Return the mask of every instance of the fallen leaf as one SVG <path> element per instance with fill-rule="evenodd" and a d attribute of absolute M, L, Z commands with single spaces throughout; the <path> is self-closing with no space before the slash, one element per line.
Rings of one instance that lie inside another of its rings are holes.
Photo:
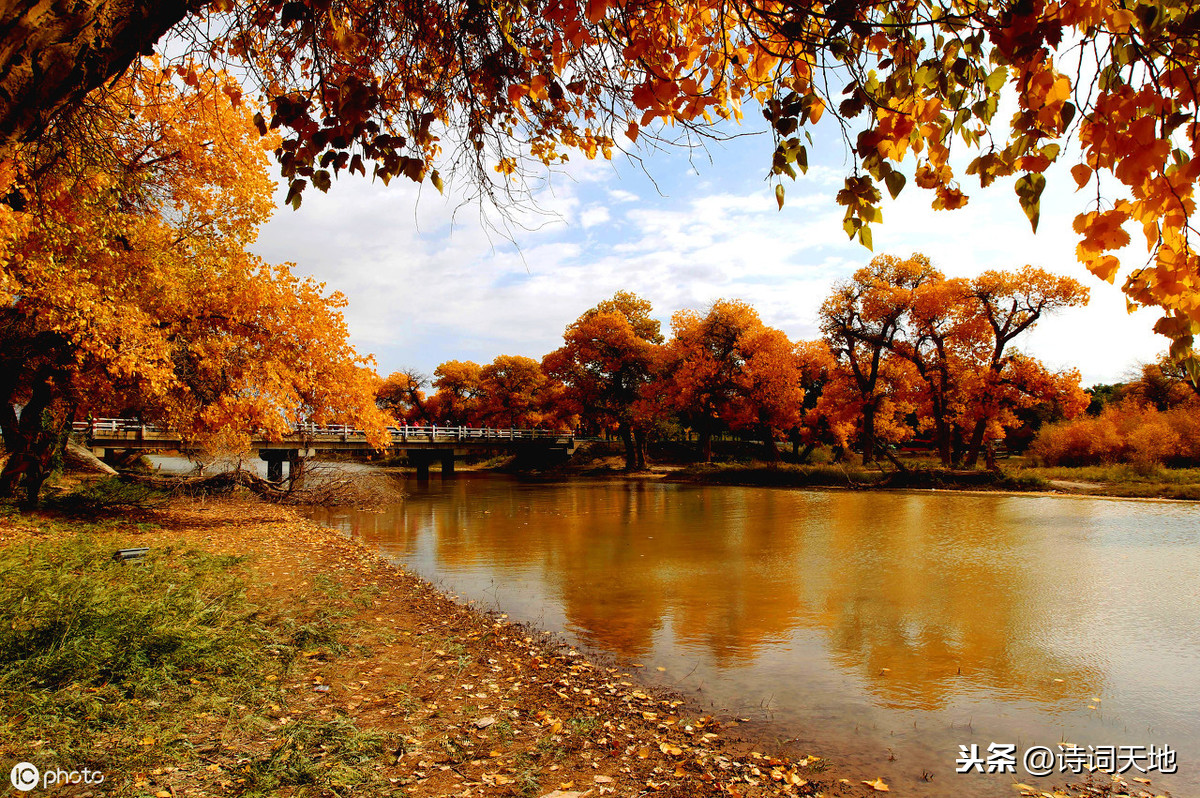
<path fill-rule="evenodd" d="M 862 781 L 864 785 L 872 787 L 876 791 L 889 791 L 889 788 L 881 777 L 873 781 Z"/>

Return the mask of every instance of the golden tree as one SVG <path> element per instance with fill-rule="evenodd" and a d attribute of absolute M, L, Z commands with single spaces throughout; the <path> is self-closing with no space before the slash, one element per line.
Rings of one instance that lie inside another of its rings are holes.
<path fill-rule="evenodd" d="M 881 420 L 896 429 L 901 429 L 893 419 L 898 408 L 903 415 L 908 412 L 907 400 L 897 405 L 894 400 L 898 386 L 905 385 L 901 393 L 907 393 L 912 374 L 891 355 L 897 340 L 901 336 L 906 315 L 914 303 L 914 292 L 923 285 L 943 279 L 924 255 L 915 255 L 906 259 L 881 254 L 854 274 L 852 279 L 837 286 L 820 309 L 821 328 L 840 366 L 837 391 L 827 390 L 823 403 L 844 441 L 850 420 L 857 418 L 863 464 L 873 462 L 877 446 L 877 424 Z"/>
<path fill-rule="evenodd" d="M 542 360 L 543 369 L 566 385 L 565 398 L 583 419 L 605 426 L 615 425 L 625 446 L 627 470 L 645 469 L 645 426 L 639 422 L 635 408 L 642 390 L 651 378 L 662 338 L 659 322 L 650 316 L 652 304 L 630 292 L 618 291 L 614 297 L 585 312 L 564 331 L 564 346 L 546 355 Z"/>
<path fill-rule="evenodd" d="M 991 438 L 997 437 L 1002 418 L 1008 418 L 1014 395 L 1031 396 L 1043 391 L 1060 394 L 1073 416 L 1087 406 L 1086 400 L 1079 406 L 1081 392 L 1078 372 L 1054 376 L 1045 371 L 1044 366 L 1028 357 L 1009 356 L 1006 350 L 1015 338 L 1033 328 L 1044 315 L 1062 308 L 1086 305 L 1089 295 L 1088 289 L 1072 278 L 1056 275 L 1031 265 L 1014 272 L 988 271 L 971 281 L 970 296 L 991 335 L 984 342 L 980 366 L 974 371 L 975 383 L 968 391 L 973 400 L 969 409 L 971 430 L 965 462 L 969 466 L 975 465 L 991 430 Z"/>
<path fill-rule="evenodd" d="M 125 409 L 170 425 L 191 441 L 219 431 L 229 440 L 246 442 L 253 433 L 280 437 L 298 423 L 340 421 L 367 426 L 373 441 L 381 441 L 387 418 L 372 403 L 376 376 L 348 344 L 340 294 L 327 294 L 321 285 L 294 277 L 286 266 L 269 266 L 244 250 L 273 206 L 265 156 L 248 111 L 231 100 L 234 84 L 225 76 L 197 71 L 185 90 L 148 64 L 115 85 L 108 98 L 57 143 L 55 159 L 44 161 L 36 144 L 20 148 L 6 166 L 5 194 L 23 210 L 0 214 L 0 234 L 8 253 L 0 264 L 0 373 L 0 423 L 9 457 L 0 486 L 11 494 L 23 480 L 27 502 L 33 503 L 70 420 Z"/>
<path fill-rule="evenodd" d="M 673 412 L 698 433 L 702 458 L 707 462 L 712 460 L 711 437 L 722 429 L 743 430 L 756 434 L 768 459 L 779 459 L 775 432 L 792 428 L 798 421 L 803 398 L 800 367 L 793 345 L 782 331 L 765 326 L 753 308 L 738 300 L 716 300 L 704 316 L 692 310 L 678 311 L 672 318 L 673 337 L 665 346 L 656 379 L 645 390 L 659 399 L 655 404 Z"/>

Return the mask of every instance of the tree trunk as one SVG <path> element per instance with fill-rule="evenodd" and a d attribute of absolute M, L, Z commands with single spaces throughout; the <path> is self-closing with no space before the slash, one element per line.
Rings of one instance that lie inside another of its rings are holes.
<path fill-rule="evenodd" d="M 23 510 L 37 507 L 41 488 L 52 471 L 56 459 L 67 444 L 71 414 L 48 380 L 35 384 L 32 395 L 23 409 L 14 429 L 10 422 L 17 418 L 11 407 L 3 414 L 5 443 L 10 455 L 0 475 L 0 495 L 13 497 L 24 492 L 20 502 Z"/>
<path fill-rule="evenodd" d="M 769 425 L 764 424 L 760 426 L 760 433 L 763 443 L 763 452 L 768 462 L 778 462 L 780 459 L 780 454 L 771 429 Z"/>
<path fill-rule="evenodd" d="M 619 425 L 619 433 L 625 448 L 625 471 L 634 471 L 637 467 L 637 455 L 633 432 L 631 425 L 627 422 L 622 421 Z"/>
<path fill-rule="evenodd" d="M 937 449 L 941 463 L 944 468 L 950 468 L 952 464 L 951 438 L 952 432 L 952 425 L 946 422 L 944 418 L 938 417 L 935 424 Z"/>
<path fill-rule="evenodd" d="M 874 460 L 874 454 L 876 446 L 875 427 L 875 408 L 871 403 L 863 407 L 862 432 L 862 465 L 870 465 Z"/>
<path fill-rule="evenodd" d="M 712 431 L 707 428 L 698 431 L 699 441 L 700 455 L 703 462 L 708 463 L 712 463 Z"/>
<path fill-rule="evenodd" d="M 636 461 L 637 470 L 641 471 L 645 470 L 647 466 L 645 453 L 646 445 L 646 433 L 644 429 L 637 427 L 634 430 L 634 434 L 636 454 Z"/>
<path fill-rule="evenodd" d="M 85 94 L 125 71 L 138 56 L 151 54 L 155 43 L 190 13 L 206 6 L 206 0 L 156 0 L 149 2 L 134 0 L 7 0 L 0 9 L 0 77 L 0 156 L 16 142 L 36 139 L 55 115 L 72 105 L 78 104 Z"/>
<path fill-rule="evenodd" d="M 964 466 L 968 468 L 974 468 L 977 464 L 979 455 L 982 448 L 984 437 L 986 430 L 986 422 L 980 418 L 973 429 L 964 462 Z"/>

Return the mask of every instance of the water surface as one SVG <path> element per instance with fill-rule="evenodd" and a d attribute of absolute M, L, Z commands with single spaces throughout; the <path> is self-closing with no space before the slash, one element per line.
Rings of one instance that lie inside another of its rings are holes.
<path fill-rule="evenodd" d="M 407 481 L 408 499 L 382 512 L 316 510 L 318 517 L 376 546 L 421 575 L 462 597 L 643 665 L 645 678 L 680 689 L 722 716 L 749 718 L 756 733 L 786 741 L 795 753 L 820 753 L 848 763 L 869 779 L 881 774 L 899 795 L 1013 795 L 1011 775 L 955 774 L 960 744 L 1013 743 L 1019 755 L 1033 745 L 1168 745 L 1178 753 L 1178 774 L 1126 772 L 1183 795 L 1200 793 L 1200 507 L 1194 504 L 952 493 L 843 492 L 586 480 L 561 483 L 526 483 L 491 475 L 462 474 L 454 480 Z M 1019 765 L 1015 780 L 1036 783 Z"/>

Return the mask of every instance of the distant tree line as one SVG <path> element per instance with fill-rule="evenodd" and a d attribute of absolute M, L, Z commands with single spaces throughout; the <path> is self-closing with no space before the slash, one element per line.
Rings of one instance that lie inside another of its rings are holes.
<path fill-rule="evenodd" d="M 624 442 L 628 469 L 645 468 L 647 440 L 682 430 L 697 437 L 700 457 L 711 461 L 714 436 L 730 433 L 761 442 L 764 459 L 779 459 L 781 442 L 791 441 L 794 454 L 805 460 L 818 445 L 829 445 L 841 456 L 856 449 L 865 465 L 901 443 L 924 437 L 944 466 L 975 466 L 981 457 L 992 463 L 995 444 L 1013 430 L 1077 416 L 1089 405 L 1077 371 L 1054 372 L 1013 344 L 1046 314 L 1061 308 L 1086 304 L 1088 291 L 1076 281 L 1029 266 L 1013 272 L 989 271 L 973 279 L 947 278 L 919 254 L 906 259 L 881 254 L 834 289 L 819 311 L 823 338 L 800 342 L 763 323 L 754 308 L 739 300 L 719 299 L 704 311 L 680 310 L 671 319 L 671 337 L 665 338 L 648 301 L 624 290 L 586 311 L 564 331 L 564 345 L 538 360 L 505 354 L 486 365 L 454 360 L 439 365 L 431 377 L 410 371 L 393 373 L 378 390 L 378 405 L 402 421 L 461 425 L 574 428 L 614 434 Z"/>

